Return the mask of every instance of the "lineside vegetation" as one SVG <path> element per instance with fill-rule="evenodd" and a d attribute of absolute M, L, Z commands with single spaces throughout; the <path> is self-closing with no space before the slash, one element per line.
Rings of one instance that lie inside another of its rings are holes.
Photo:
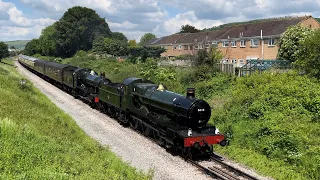
<path fill-rule="evenodd" d="M 118 179 L 152 179 L 152 172 L 144 174 L 131 167 L 113 154 L 107 147 L 103 147 L 95 141 L 87 136 L 78 126 L 73 119 L 54 105 L 46 96 L 42 94 L 27 80 L 25 84 L 19 82 L 23 79 L 15 69 L 11 60 L 4 60 L 5 64 L 0 64 L 0 168 L 0 175 L 1 179 Z"/>
<path fill-rule="evenodd" d="M 215 151 L 222 153 L 235 160 L 254 168 L 259 172 L 277 179 L 319 179 L 320 169 L 320 114 L 320 85 L 317 79 L 297 73 L 293 71 L 283 74 L 272 72 L 266 72 L 261 75 L 254 75 L 250 77 L 243 77 L 239 78 L 220 74 L 211 66 L 205 65 L 185 68 L 157 66 L 155 59 L 147 59 L 146 63 L 135 64 L 125 61 L 119 62 L 114 59 L 98 59 L 81 51 L 81 55 L 59 61 L 82 67 L 92 68 L 98 72 L 106 72 L 106 76 L 114 81 L 121 82 L 125 77 L 135 76 L 147 78 L 157 83 L 164 83 L 170 90 L 184 94 L 187 87 L 196 87 L 196 97 L 204 99 L 210 103 L 213 107 L 211 122 L 215 124 L 221 131 L 227 135 L 231 142 L 228 147 L 215 149 Z M 48 61 L 54 59 L 46 57 Z"/>

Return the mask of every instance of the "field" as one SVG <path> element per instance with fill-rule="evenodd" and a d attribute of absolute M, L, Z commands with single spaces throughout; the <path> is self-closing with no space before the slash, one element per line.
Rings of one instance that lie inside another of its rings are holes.
<path fill-rule="evenodd" d="M 5 60 L 0 65 L 0 169 L 0 175 L 1 179 L 152 179 L 152 173 L 144 174 L 131 167 L 127 164 L 123 162 L 105 147 L 100 146 L 97 142 L 87 136 L 68 115 L 54 105 L 46 96 L 42 94 L 26 79 L 26 84 L 19 83 L 23 78 L 15 69 L 11 60 Z"/>
<path fill-rule="evenodd" d="M 30 40 L 19 40 L 15 41 L 8 41 L 4 43 L 7 44 L 9 48 L 12 46 L 13 46 L 18 49 L 21 50 L 23 50 L 24 49 L 26 45 Z"/>
<path fill-rule="evenodd" d="M 120 82 L 125 78 L 132 76 L 143 77 L 151 80 L 157 83 L 166 85 L 170 90 L 184 94 L 187 87 L 195 87 L 197 97 L 207 100 L 213 108 L 212 116 L 210 123 L 214 124 L 224 133 L 230 141 L 230 145 L 222 148 L 218 147 L 216 151 L 257 170 L 261 174 L 284 180 L 291 179 L 320 179 L 320 99 L 320 85 L 318 81 L 309 77 L 300 75 L 294 71 L 283 74 L 276 73 L 271 71 L 249 77 L 239 77 L 228 76 L 218 73 L 211 67 L 203 66 L 195 68 L 161 67 L 152 59 L 148 59 L 147 63 L 133 64 L 126 62 L 118 62 L 113 59 L 99 59 L 80 51 L 76 56 L 64 60 L 47 57 L 40 57 L 49 60 L 55 60 L 60 62 L 93 69 L 98 72 L 105 72 L 107 77 L 114 81 Z"/>

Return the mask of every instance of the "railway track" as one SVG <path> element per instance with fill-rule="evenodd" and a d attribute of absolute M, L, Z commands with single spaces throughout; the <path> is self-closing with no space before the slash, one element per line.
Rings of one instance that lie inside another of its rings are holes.
<path fill-rule="evenodd" d="M 224 162 L 216 157 L 211 157 L 211 159 L 207 161 L 200 161 L 188 160 L 188 162 L 189 162 L 211 176 L 218 179 L 225 180 L 259 180 L 259 178 L 255 177 L 236 168 Z"/>

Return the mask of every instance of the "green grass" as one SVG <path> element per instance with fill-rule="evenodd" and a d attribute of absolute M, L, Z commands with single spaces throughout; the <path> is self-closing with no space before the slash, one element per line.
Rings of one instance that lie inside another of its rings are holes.
<path fill-rule="evenodd" d="M 14 41 L 6 41 L 5 44 L 7 44 L 9 48 L 12 46 L 13 46 L 18 49 L 22 50 L 24 49 L 26 45 L 30 40 L 18 40 Z"/>
<path fill-rule="evenodd" d="M 29 81 L 24 85 L 20 85 L 19 81 L 23 79 L 13 66 L 7 65 L 14 63 L 9 60 L 4 60 L 5 64 L 0 64 L 0 167 L 0 175 L 1 179 L 150 179 L 153 173 L 145 174 L 131 167 L 113 154 L 107 147 L 103 147 L 95 141 L 87 136 L 78 126 L 72 118 L 59 109 L 45 96 L 38 91 Z"/>

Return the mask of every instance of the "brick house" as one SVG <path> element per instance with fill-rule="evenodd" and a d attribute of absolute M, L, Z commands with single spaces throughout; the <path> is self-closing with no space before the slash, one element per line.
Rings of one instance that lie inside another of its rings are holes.
<path fill-rule="evenodd" d="M 248 60 L 257 59 L 276 59 L 278 51 L 278 47 L 276 44 L 280 37 L 286 30 L 289 26 L 299 25 L 314 29 L 320 28 L 320 23 L 311 16 L 304 16 L 300 17 L 291 17 L 272 19 L 267 19 L 260 22 L 252 23 L 247 23 L 223 28 L 219 30 L 204 32 L 175 34 L 160 38 L 155 39 L 150 42 L 149 45 L 154 46 L 160 46 L 168 50 L 160 55 L 163 57 L 174 57 L 185 54 L 196 54 L 199 49 L 207 49 L 211 46 L 215 46 L 223 53 L 224 57 L 221 61 L 223 63 L 232 63 L 238 66 L 244 65 Z"/>

